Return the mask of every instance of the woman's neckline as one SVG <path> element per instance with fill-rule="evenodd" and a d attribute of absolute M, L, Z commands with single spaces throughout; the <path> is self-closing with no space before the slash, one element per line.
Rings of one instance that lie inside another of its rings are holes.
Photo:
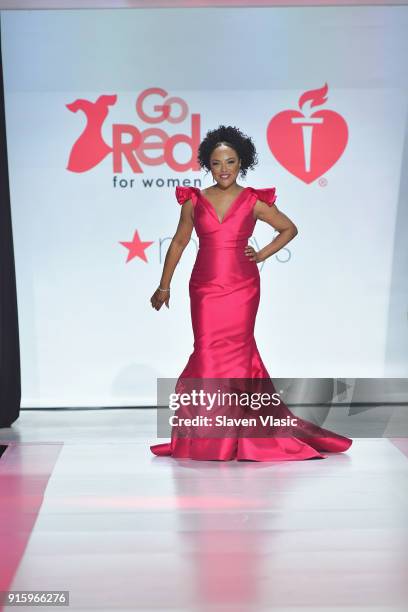
<path fill-rule="evenodd" d="M 198 189 L 199 193 L 204 200 L 209 204 L 212 210 L 220 225 L 224 223 L 226 216 L 228 215 L 232 208 L 238 200 L 242 193 L 248 189 L 250 187 L 243 187 L 239 193 L 230 204 L 224 215 L 222 219 L 219 218 L 216 210 L 212 202 L 203 194 L 201 190 Z"/>

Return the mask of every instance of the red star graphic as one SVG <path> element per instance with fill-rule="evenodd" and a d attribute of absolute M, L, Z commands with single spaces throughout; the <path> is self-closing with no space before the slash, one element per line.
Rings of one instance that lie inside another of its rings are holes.
<path fill-rule="evenodd" d="M 135 231 L 132 242 L 124 242 L 120 241 L 120 245 L 121 244 L 126 247 L 129 251 L 128 256 L 126 262 L 127 263 L 132 259 L 137 256 L 146 262 L 148 261 L 146 256 L 144 250 L 151 245 L 155 241 L 141 241 L 137 229 Z"/>

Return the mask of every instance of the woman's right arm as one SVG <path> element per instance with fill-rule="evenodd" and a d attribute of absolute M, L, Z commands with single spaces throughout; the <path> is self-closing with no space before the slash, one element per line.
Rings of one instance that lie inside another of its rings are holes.
<path fill-rule="evenodd" d="M 166 254 L 160 284 L 160 289 L 166 289 L 167 291 L 156 290 L 150 300 L 153 308 L 159 310 L 164 302 L 169 309 L 170 287 L 171 280 L 175 269 L 185 248 L 190 240 L 193 228 L 193 204 L 191 198 L 182 204 L 179 222 L 175 233 L 172 239 Z"/>

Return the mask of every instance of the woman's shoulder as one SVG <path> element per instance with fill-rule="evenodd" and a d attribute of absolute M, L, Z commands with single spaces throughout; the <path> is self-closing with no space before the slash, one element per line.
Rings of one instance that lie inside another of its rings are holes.
<path fill-rule="evenodd" d="M 200 195 L 200 191 L 198 188 L 190 186 L 176 186 L 175 191 L 175 195 L 177 200 L 179 204 L 183 204 L 186 201 L 190 199 L 194 202 L 192 203 L 195 204 L 199 195 Z"/>
<path fill-rule="evenodd" d="M 264 188 L 255 188 L 251 186 L 247 188 L 255 197 L 256 195 L 255 201 L 260 200 L 266 203 L 271 206 L 275 203 L 277 198 L 276 191 L 276 187 Z"/>

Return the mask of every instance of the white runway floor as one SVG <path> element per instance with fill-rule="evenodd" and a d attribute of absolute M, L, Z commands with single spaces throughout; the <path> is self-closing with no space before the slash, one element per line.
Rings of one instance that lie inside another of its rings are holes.
<path fill-rule="evenodd" d="M 152 456 L 148 444 L 166 441 L 155 439 L 155 410 L 120 410 L 54 411 L 25 410 L 11 429 L 0 430 L 0 444 L 13 443 L 0 460 L 2 533 L 10 551 L 14 550 L 13 542 L 26 535 L 28 539 L 8 590 L 69 590 L 71 610 L 80 610 L 244 612 L 277 610 L 287 612 L 400 611 L 408 609 L 407 583 L 408 555 L 408 456 L 388 439 L 355 439 L 349 451 L 317 461 L 255 462 L 203 462 Z M 35 506 L 35 492 L 46 479 L 33 528 L 22 527 Z M 21 611 L 48 608 L 18 607 Z M 3 609 L 9 612 L 18 608 L 8 606 Z"/>

